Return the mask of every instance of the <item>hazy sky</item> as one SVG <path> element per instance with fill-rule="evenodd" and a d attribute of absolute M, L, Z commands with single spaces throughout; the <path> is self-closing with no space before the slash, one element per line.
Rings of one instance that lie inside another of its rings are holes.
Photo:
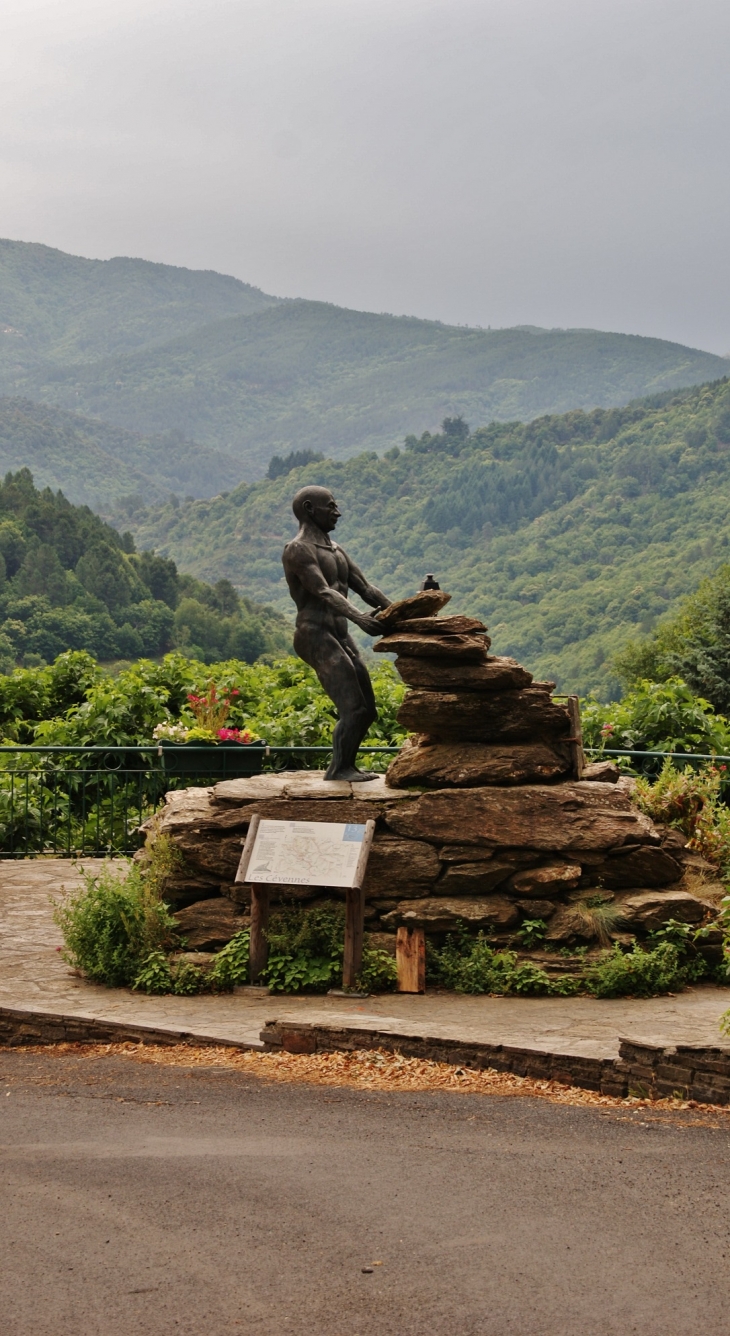
<path fill-rule="evenodd" d="M 724 353 L 730 351 L 730 6 L 727 0 L 194 0 L 0 0 L 0 234 L 99 258 L 122 254 L 229 272 L 274 293 L 470 324 L 584 326 L 658 335 Z"/>

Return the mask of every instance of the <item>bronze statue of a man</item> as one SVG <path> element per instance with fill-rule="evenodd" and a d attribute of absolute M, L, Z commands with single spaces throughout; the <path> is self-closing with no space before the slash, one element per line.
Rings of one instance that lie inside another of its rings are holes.
<path fill-rule="evenodd" d="M 377 715 L 371 680 L 347 628 L 348 619 L 372 636 L 383 630 L 375 618 L 357 610 L 347 597 L 350 588 L 373 608 L 387 608 L 391 600 L 368 582 L 357 566 L 330 537 L 341 514 L 330 490 L 310 485 L 299 490 L 293 500 L 293 512 L 300 525 L 297 536 L 285 546 L 282 560 L 289 589 L 298 611 L 293 645 L 297 654 L 314 669 L 323 687 L 337 708 L 339 719 L 333 734 L 333 757 L 325 777 L 332 780 L 364 781 L 375 776 L 358 770 L 355 763 L 360 744 Z"/>

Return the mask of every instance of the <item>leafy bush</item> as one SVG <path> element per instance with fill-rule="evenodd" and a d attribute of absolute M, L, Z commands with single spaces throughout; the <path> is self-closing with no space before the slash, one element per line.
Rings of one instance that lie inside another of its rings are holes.
<path fill-rule="evenodd" d="M 636 803 L 652 820 L 670 825 L 682 830 L 688 838 L 691 846 L 716 866 L 723 877 L 730 879 L 730 812 L 723 801 L 723 790 L 727 782 L 725 767 L 708 766 L 696 771 L 689 766 L 680 771 L 668 758 L 654 784 L 643 778 L 637 780 L 635 794 Z"/>
<path fill-rule="evenodd" d="M 271 745 L 329 745 L 336 720 L 335 706 L 324 692 L 312 669 L 292 656 L 254 666 L 232 659 L 211 665 L 172 652 L 158 662 L 141 659 L 115 675 L 100 669 L 88 655 L 61 656 L 52 668 L 24 669 L 0 680 L 0 730 L 10 738 L 28 721 L 22 740 L 51 745 L 132 745 L 150 742 L 159 726 L 180 723 L 191 729 L 197 722 L 192 708 L 198 699 L 209 699 L 212 688 L 225 703 L 227 726 L 265 739 Z M 372 677 L 379 717 L 365 743 L 400 743 L 406 734 L 395 718 L 406 689 L 388 661 L 375 666 Z M 69 685 L 64 696 L 62 686 L 75 671 L 78 682 L 75 698 L 71 698 Z"/>
<path fill-rule="evenodd" d="M 175 962 L 172 971 L 172 992 L 177 995 L 188 996 L 197 994 L 208 990 L 208 980 L 204 971 L 192 961 L 182 960 Z"/>
<path fill-rule="evenodd" d="M 274 991 L 286 993 L 305 991 L 321 992 L 341 984 L 344 944 L 344 910 L 336 905 L 311 908 L 289 908 L 278 911 L 272 917 L 269 933 L 269 960 L 261 979 Z M 233 937 L 214 957 L 210 969 L 203 971 L 190 961 L 172 959 L 159 949 L 152 951 L 143 962 L 134 979 L 133 988 L 150 993 L 190 994 L 200 992 L 223 992 L 248 982 L 250 930 L 244 929 Z M 384 951 L 370 947 L 366 938 L 358 986 L 367 991 L 387 991 L 396 981 L 396 961 Z"/>
<path fill-rule="evenodd" d="M 708 975 L 711 970 L 700 955 L 690 959 L 681 945 L 669 940 L 658 940 L 646 950 L 636 942 L 628 952 L 617 945 L 601 960 L 586 970 L 585 989 L 600 999 L 629 995 L 636 997 L 648 997 L 668 992 L 680 991 L 688 984 Z"/>
<path fill-rule="evenodd" d="M 173 989 L 173 976 L 170 958 L 159 948 L 150 953 L 142 963 L 135 976 L 132 983 L 133 989 L 151 994 L 161 995 L 171 993 Z"/>
<path fill-rule="evenodd" d="M 344 954 L 345 911 L 342 905 L 325 905 L 306 908 L 290 907 L 272 915 L 268 936 L 269 944 L 269 958 L 263 977 L 273 991 L 284 992 L 312 991 L 320 993 L 341 985 Z M 364 944 L 362 966 L 357 985 L 365 989 L 386 989 L 392 987 L 396 978 L 395 960 L 383 951 L 372 947 L 366 934 Z"/>
<path fill-rule="evenodd" d="M 507 950 L 495 950 L 483 933 L 471 938 L 465 928 L 450 934 L 441 948 L 429 944 L 427 962 L 430 979 L 462 993 L 504 995 L 509 994 L 567 996 L 585 992 L 601 998 L 624 996 L 646 997 L 681 989 L 701 978 L 718 977 L 718 970 L 709 965 L 699 950 L 705 930 L 671 921 L 650 937 L 647 949 L 635 943 L 629 951 L 617 944 L 586 967 L 582 975 L 569 974 L 554 978 L 532 961 L 518 963 L 517 953 Z"/>
<path fill-rule="evenodd" d="M 579 990 L 579 981 L 567 976 L 553 981 L 543 969 L 530 962 L 518 963 L 517 953 L 506 950 L 495 951 L 483 933 L 471 938 L 465 928 L 448 935 L 442 948 L 429 945 L 427 960 L 428 972 L 433 980 L 462 993 L 479 994 L 488 993 L 500 995 L 511 993 L 535 995 L 568 994 Z"/>
<path fill-rule="evenodd" d="M 249 979 L 249 963 L 250 929 L 243 929 L 232 938 L 216 955 L 211 969 L 208 975 L 208 980 L 211 986 L 222 991 L 247 983 Z"/>
<path fill-rule="evenodd" d="M 153 877 L 145 876 L 135 864 L 128 864 L 121 870 L 106 866 L 97 874 L 82 870 L 83 888 L 69 895 L 55 907 L 54 917 L 63 934 L 65 944 L 64 959 L 85 974 L 91 981 L 113 987 L 131 985 L 152 953 L 172 945 L 177 924 L 160 897 Z"/>
<path fill-rule="evenodd" d="M 730 748 L 730 723 L 722 716 L 716 715 L 712 706 L 707 700 L 695 695 L 681 679 L 673 678 L 665 682 L 640 681 L 620 702 L 604 705 L 591 698 L 581 703 L 584 744 L 589 747 L 634 750 L 651 750 L 675 752 L 727 753 Z"/>
<path fill-rule="evenodd" d="M 211 990 L 210 976 L 192 961 L 172 958 L 160 950 L 155 950 L 145 959 L 132 984 L 134 990 L 160 995 L 169 994 L 188 996 Z"/>
<path fill-rule="evenodd" d="M 517 934 L 521 944 L 525 949 L 530 949 L 534 946 L 538 946 L 544 941 L 547 929 L 547 925 L 544 919 L 523 919 L 519 930 Z"/>
<path fill-rule="evenodd" d="M 262 977 L 274 992 L 297 992 L 305 989 L 322 992 L 341 983 L 344 951 L 344 907 L 326 905 L 321 907 L 307 908 L 294 907 L 281 910 L 271 916 L 268 935 L 269 949 L 268 963 Z"/>
<path fill-rule="evenodd" d="M 679 771 L 671 759 L 667 758 L 658 777 L 652 782 L 644 778 L 637 779 L 634 794 L 635 800 L 642 811 L 653 820 L 679 828 L 690 838 L 696 835 L 700 816 L 705 807 L 718 799 L 720 774 L 713 766 L 695 771 L 690 765 Z"/>
<path fill-rule="evenodd" d="M 358 990 L 373 993 L 391 991 L 395 986 L 397 979 L 397 969 L 395 957 L 383 950 L 369 946 L 366 935 L 362 967 L 357 980 Z"/>

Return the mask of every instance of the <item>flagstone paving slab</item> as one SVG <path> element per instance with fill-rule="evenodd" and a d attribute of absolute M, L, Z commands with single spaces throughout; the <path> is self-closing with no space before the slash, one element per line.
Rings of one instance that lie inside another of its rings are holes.
<path fill-rule="evenodd" d="M 601 1058 L 617 1057 L 620 1037 L 664 1045 L 683 1043 L 710 1045 L 719 1043 L 718 1017 L 730 1006 L 730 988 L 696 987 L 678 995 L 643 1000 L 576 998 L 469 997 L 433 992 L 420 996 L 385 994 L 368 998 L 253 996 L 242 994 L 190 997 L 154 997 L 93 985 L 75 975 L 61 958 L 61 934 L 54 922 L 52 901 L 80 884 L 80 868 L 99 868 L 99 860 L 36 859 L 0 861 L 0 1007 L 170 1030 L 241 1045 L 260 1047 L 260 1030 L 272 1019 L 376 1029 L 389 1034 L 406 1034 L 532 1048 L 542 1051 Z"/>

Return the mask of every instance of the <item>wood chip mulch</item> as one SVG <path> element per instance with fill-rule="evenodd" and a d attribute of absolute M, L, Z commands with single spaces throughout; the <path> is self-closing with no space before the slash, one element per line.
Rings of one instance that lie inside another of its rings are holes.
<path fill-rule="evenodd" d="M 691 1100 L 669 1099 L 653 1100 L 630 1097 L 623 1099 L 553 1081 L 524 1077 L 491 1069 L 477 1070 L 416 1058 L 410 1058 L 382 1050 L 358 1050 L 351 1053 L 336 1052 L 307 1055 L 240 1050 L 230 1047 L 196 1047 L 192 1045 L 156 1045 L 129 1042 L 113 1044 L 61 1044 L 50 1046 L 29 1046 L 17 1051 L 44 1054 L 56 1053 L 98 1058 L 117 1057 L 153 1064 L 186 1068 L 231 1069 L 266 1081 L 287 1082 L 385 1092 L 419 1092 L 444 1091 L 480 1095 L 540 1098 L 557 1104 L 670 1114 L 688 1110 L 730 1118 L 730 1107 L 700 1104 Z"/>

